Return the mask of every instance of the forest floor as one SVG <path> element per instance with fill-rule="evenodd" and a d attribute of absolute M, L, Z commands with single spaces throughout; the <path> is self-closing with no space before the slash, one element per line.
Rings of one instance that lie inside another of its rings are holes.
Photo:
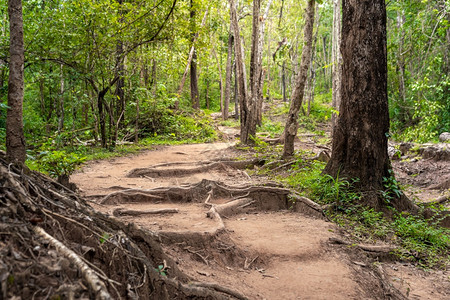
<path fill-rule="evenodd" d="M 207 282 L 235 290 L 251 299 L 402 299 L 450 299 L 450 270 L 421 270 L 409 263 L 396 261 L 384 249 L 389 249 L 389 245 L 366 245 L 342 244 L 346 239 L 345 232 L 309 207 L 305 209 L 291 209 L 286 197 L 280 200 L 275 194 L 286 191 L 262 177 L 247 175 L 245 166 L 251 158 L 248 152 L 235 148 L 233 139 L 234 129 L 220 128 L 230 136 L 229 142 L 202 144 L 166 146 L 125 157 L 89 162 L 71 178 L 94 208 L 106 214 L 113 215 L 125 223 L 133 223 L 158 235 L 167 254 L 174 259 L 179 269 L 196 281 Z M 450 170 L 450 161 L 394 161 L 394 167 L 400 181 L 410 184 L 409 191 L 429 201 L 439 196 L 439 189 L 427 189 L 431 186 L 445 182 Z M 297 142 L 296 146 L 316 153 L 318 148 L 306 138 Z M 229 163 L 237 158 L 244 163 L 240 165 Z"/>

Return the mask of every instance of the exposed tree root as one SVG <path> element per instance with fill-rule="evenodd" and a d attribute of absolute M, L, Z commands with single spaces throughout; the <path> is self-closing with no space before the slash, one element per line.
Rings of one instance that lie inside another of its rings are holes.
<path fill-rule="evenodd" d="M 215 206 L 215 210 L 220 216 L 227 217 L 232 215 L 249 211 L 252 204 L 256 203 L 256 201 L 251 198 L 244 198 L 240 199 L 234 200 L 224 204 L 218 205 Z"/>
<path fill-rule="evenodd" d="M 384 245 L 374 245 L 356 244 L 348 242 L 338 238 L 333 237 L 329 239 L 329 243 L 336 244 L 347 245 L 353 247 L 355 247 L 362 250 L 367 252 L 385 254 L 389 254 L 396 249 L 395 247 Z"/>
<path fill-rule="evenodd" d="M 248 300 L 248 298 L 241 294 L 233 290 L 226 287 L 224 287 L 216 283 L 199 282 L 195 282 L 190 284 L 192 286 L 198 287 L 202 287 L 213 288 L 213 289 L 224 293 L 234 297 L 237 299 L 244 300 Z"/>
<path fill-rule="evenodd" d="M 49 241 L 51 245 L 57 249 L 61 254 L 69 259 L 80 271 L 94 293 L 97 299 L 105 300 L 112 299 L 111 295 L 109 294 L 103 281 L 102 282 L 92 269 L 74 252 L 68 248 L 63 244 L 59 241 L 54 238 L 41 228 L 36 226 L 33 230 L 44 239 Z"/>
<path fill-rule="evenodd" d="M 153 195 L 148 193 L 144 190 L 128 189 L 120 191 L 111 193 L 104 197 L 100 200 L 100 204 L 110 204 L 133 203 L 149 203 L 157 201 L 162 199 L 162 197 Z"/>
<path fill-rule="evenodd" d="M 0 298 L 20 297 L 24 299 L 39 298 L 95 298 L 99 299 L 124 298 L 157 299 L 226 299 L 235 298 L 234 291 L 210 286 L 188 286 L 190 278 L 180 271 L 174 261 L 165 254 L 161 246 L 160 235 L 140 229 L 132 224 L 126 224 L 95 211 L 75 193 L 68 191 L 49 178 L 34 172 L 25 173 L 4 161 L 0 152 L 0 227 L 2 231 L 0 238 L 0 244 L 9 246 L 7 250 L 0 247 Z M 156 267 L 163 262 L 166 267 L 166 276 L 161 276 Z M 14 278 L 14 284 L 6 284 L 7 277 Z M 57 249 L 47 249 L 48 243 Z M 69 265 L 75 265 L 75 271 Z M 30 276 L 35 279 L 29 281 Z"/>
<path fill-rule="evenodd" d="M 200 173 L 209 172 L 212 170 L 217 169 L 223 168 L 227 166 L 238 169 L 243 169 L 252 168 L 256 165 L 260 165 L 264 164 L 264 161 L 257 159 L 250 159 L 252 160 L 234 161 L 219 161 L 201 162 L 200 166 L 191 168 L 170 168 L 164 169 L 159 167 L 162 165 L 157 165 L 152 167 L 144 168 L 137 168 L 132 170 L 128 173 L 127 177 L 133 178 L 149 176 L 150 177 L 177 177 Z M 167 165 L 185 165 L 185 162 L 177 162 L 179 163 L 164 164 Z"/>
<path fill-rule="evenodd" d="M 405 300 L 409 299 L 408 298 L 404 296 L 401 292 L 392 285 L 382 266 L 378 265 L 373 268 L 373 269 L 375 273 L 378 277 L 381 285 L 383 289 L 385 297 L 385 299 Z"/>
<path fill-rule="evenodd" d="M 114 209 L 113 214 L 115 216 L 138 216 L 145 215 L 166 214 L 172 214 L 177 213 L 180 211 L 177 209 L 169 209 L 171 208 L 163 209 L 142 210 L 130 210 L 122 208 L 116 208 L 118 209 Z"/>

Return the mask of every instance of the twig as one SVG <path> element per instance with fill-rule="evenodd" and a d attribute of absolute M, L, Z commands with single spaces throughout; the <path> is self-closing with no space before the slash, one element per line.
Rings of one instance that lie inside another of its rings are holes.
<path fill-rule="evenodd" d="M 244 265 L 244 269 L 246 270 L 250 268 L 250 267 L 253 263 L 259 256 L 257 255 L 256 257 L 252 259 L 248 264 L 247 261 L 247 257 L 245 260 Z"/>

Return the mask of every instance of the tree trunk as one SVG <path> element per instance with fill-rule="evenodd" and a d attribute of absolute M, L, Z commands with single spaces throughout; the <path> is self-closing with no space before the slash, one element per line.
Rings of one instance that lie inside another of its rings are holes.
<path fill-rule="evenodd" d="M 340 48 L 341 26 L 342 19 L 341 16 L 341 6 L 342 0 L 333 0 L 333 16 L 332 39 L 332 106 L 335 111 L 339 111 L 340 101 L 341 97 L 340 93 L 340 89 L 342 72 L 341 70 L 342 66 L 342 58 Z M 337 121 L 338 114 L 333 111 L 331 119 L 332 133 Z"/>
<path fill-rule="evenodd" d="M 236 62 L 235 60 L 233 64 L 234 80 L 234 92 L 233 97 L 234 95 L 235 113 L 235 119 L 238 120 L 239 120 L 240 116 L 239 115 L 239 111 L 238 88 L 238 80 L 237 71 Z"/>
<path fill-rule="evenodd" d="M 252 42 L 250 64 L 250 77 L 249 75 L 251 100 L 250 106 L 252 106 L 251 114 L 250 118 L 254 119 L 255 124 L 255 128 L 258 121 L 259 95 L 260 94 L 259 89 L 260 85 L 259 81 L 261 77 L 262 67 L 262 61 L 261 57 L 262 51 L 260 50 L 261 46 L 260 40 L 261 38 L 260 33 L 261 21 L 260 16 L 260 12 L 261 0 L 253 0 L 253 10 L 252 33 Z M 256 128 L 255 131 L 256 134 Z"/>
<path fill-rule="evenodd" d="M 383 177 L 390 177 L 389 169 L 391 168 L 387 150 L 388 143 L 389 121 L 387 86 L 386 14 L 385 0 L 343 0 L 342 13 L 343 18 L 341 48 L 343 62 L 341 88 L 341 99 L 340 114 L 334 132 L 332 154 L 324 172 L 336 178 L 358 179 L 358 186 L 363 193 L 363 202 L 378 210 L 386 205 L 378 191 L 384 190 L 383 183 Z M 412 204 L 408 201 L 392 203 L 398 209 L 410 208 Z"/>
<path fill-rule="evenodd" d="M 281 75 L 281 84 L 282 92 L 283 102 L 287 102 L 286 83 L 286 79 L 285 62 L 284 60 L 282 64 Z"/>
<path fill-rule="evenodd" d="M 232 26 L 234 31 L 235 47 L 235 55 L 237 74 L 238 90 L 240 109 L 240 118 L 241 122 L 240 139 L 241 143 L 246 144 L 252 143 L 251 136 L 255 136 L 256 132 L 256 124 L 254 116 L 254 103 L 252 103 L 247 87 L 243 48 L 241 41 L 236 6 L 234 0 L 229 0 L 230 4 L 230 11 Z"/>
<path fill-rule="evenodd" d="M 262 116 L 263 94 L 263 87 L 264 79 L 263 77 L 264 73 L 262 67 L 262 58 L 263 46 L 265 27 L 265 20 L 267 19 L 270 7 L 273 0 L 268 0 L 264 15 L 258 18 L 260 22 L 259 27 L 258 46 L 256 56 L 256 65 L 257 63 L 256 72 L 256 97 L 255 95 L 256 103 L 256 124 L 261 126 L 262 122 Z"/>
<path fill-rule="evenodd" d="M 233 45 L 233 39 L 232 29 L 230 25 L 230 32 L 228 38 L 228 45 L 227 58 L 226 71 L 225 88 L 224 105 L 222 113 L 222 116 L 223 120 L 229 119 L 228 118 L 228 113 L 231 94 L 232 76 L 232 67 Z"/>
<path fill-rule="evenodd" d="M 65 114 L 64 107 L 64 81 L 63 64 L 61 64 L 60 67 L 60 87 L 58 107 L 58 131 L 59 133 L 63 131 L 64 127 Z"/>
<path fill-rule="evenodd" d="M 22 4 L 22 0 L 9 0 L 8 5 L 8 10 L 10 26 L 10 60 L 9 69 L 8 92 L 7 100 L 8 104 L 6 126 L 6 147 L 8 159 L 12 162 L 16 162 L 20 164 L 24 164 L 26 157 L 26 153 L 25 140 L 23 130 L 23 108 L 24 86 L 24 50 L 23 27 Z"/>
<path fill-rule="evenodd" d="M 311 54 L 310 69 L 310 75 L 308 80 L 307 85 L 306 93 L 308 101 L 307 111 L 306 115 L 309 117 L 311 109 L 311 105 L 314 101 L 314 93 L 316 80 L 315 63 L 315 50 L 317 42 L 317 38 L 319 29 L 320 21 L 320 16 L 319 14 L 316 20 L 316 30 L 314 34 Z M 318 13 L 319 6 L 320 5 L 316 5 L 316 10 Z"/>
<path fill-rule="evenodd" d="M 285 127 L 284 134 L 284 144 L 283 157 L 286 158 L 292 156 L 294 152 L 294 140 L 297 134 L 298 126 L 298 115 L 302 104 L 307 76 L 310 65 L 312 45 L 313 31 L 315 8 L 315 0 L 308 0 L 307 7 L 305 13 L 305 17 L 304 40 L 305 40 L 301 58 L 300 69 L 292 95 L 291 99 L 290 108 Z"/>
<path fill-rule="evenodd" d="M 200 108 L 199 97 L 198 80 L 197 71 L 197 53 L 194 45 L 194 51 L 190 65 L 190 87 L 192 106 L 195 110 Z M 193 46 L 196 39 L 195 26 L 195 19 L 196 11 L 194 7 L 194 0 L 190 0 L 190 14 L 191 30 L 192 40 Z"/>

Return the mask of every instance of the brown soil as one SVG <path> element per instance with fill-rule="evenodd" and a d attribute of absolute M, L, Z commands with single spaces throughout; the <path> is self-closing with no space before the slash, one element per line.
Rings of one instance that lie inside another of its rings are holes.
<path fill-rule="evenodd" d="M 290 209 L 285 190 L 277 187 L 255 188 L 256 179 L 252 178 L 243 170 L 225 164 L 202 172 L 202 167 L 209 162 L 226 161 L 246 156 L 226 143 L 171 146 L 133 156 L 89 163 L 70 178 L 92 202 L 92 206 L 102 212 L 111 215 L 119 208 L 135 211 L 151 211 L 157 209 L 177 209 L 177 212 L 161 214 L 145 214 L 133 216 L 116 216 L 122 221 L 148 230 L 160 240 L 166 254 L 174 259 L 177 267 L 195 281 L 217 288 L 231 289 L 251 299 L 405 299 L 448 299 L 450 292 L 449 271 L 420 272 L 408 264 L 401 265 L 387 261 L 380 262 L 381 268 L 374 264 L 373 257 L 362 248 L 330 243 L 330 238 L 342 239 L 339 228 L 326 220 L 311 207 Z M 177 176 L 153 176 L 129 177 L 131 171 L 138 168 L 173 170 L 190 169 L 188 176 L 175 172 Z M 239 206 L 225 214 L 213 213 L 226 204 L 247 197 L 251 197 L 247 204 Z M 383 256 L 374 254 L 379 261 Z M 219 187 L 215 182 L 224 182 Z M 179 197 L 185 194 L 189 197 Z"/>

